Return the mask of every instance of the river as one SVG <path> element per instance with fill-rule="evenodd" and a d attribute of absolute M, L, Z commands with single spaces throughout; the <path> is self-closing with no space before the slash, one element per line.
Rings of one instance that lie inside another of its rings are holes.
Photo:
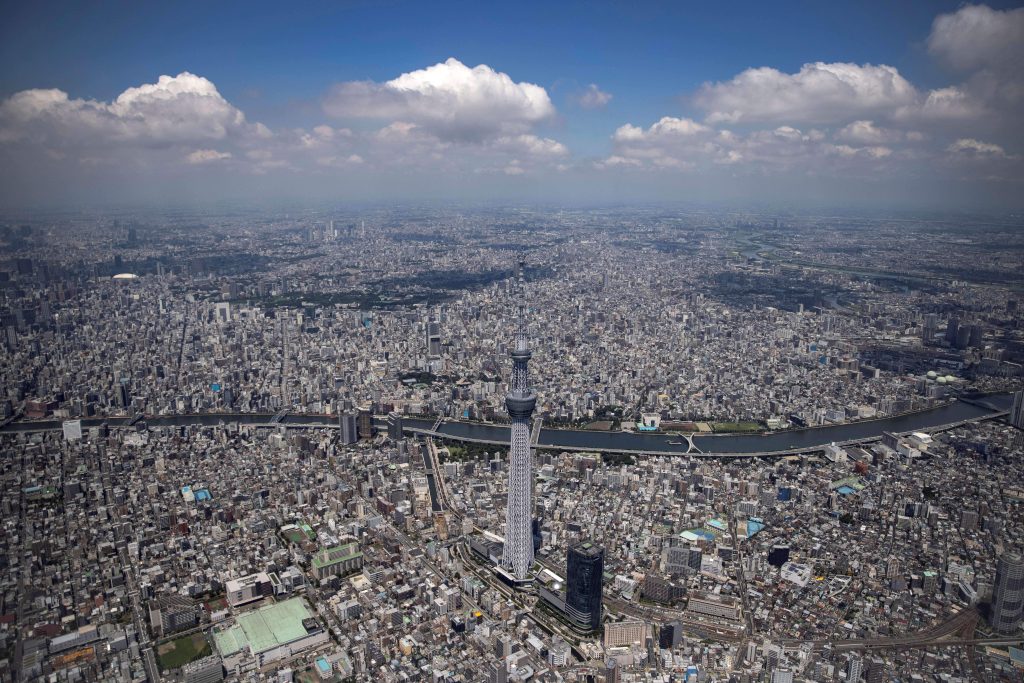
<path fill-rule="evenodd" d="M 703 454 L 746 454 L 817 449 L 834 442 L 838 443 L 879 438 L 883 432 L 902 433 L 933 428 L 961 421 L 984 419 L 1009 409 L 1012 394 L 996 394 L 977 402 L 956 401 L 936 408 L 881 419 L 803 429 L 784 430 L 765 434 L 700 435 L 693 437 L 694 446 Z M 611 452 L 660 452 L 686 454 L 688 446 L 684 437 L 635 433 L 553 429 L 541 429 L 537 446 L 556 449 L 561 447 Z M 266 426 L 274 415 L 253 413 L 156 416 L 145 419 L 148 427 L 184 426 L 188 425 L 207 426 L 231 423 Z M 452 421 L 442 423 L 439 433 L 454 440 L 473 440 L 503 444 L 509 442 L 509 427 L 500 425 Z M 338 426 L 335 416 L 289 414 L 279 425 L 294 428 L 303 427 Z M 43 421 L 16 421 L 0 429 L 0 433 L 55 431 L 63 428 L 60 420 Z M 129 425 L 129 417 L 83 418 L 83 429 L 105 423 L 113 427 Z M 434 421 L 408 418 L 404 422 L 406 428 L 429 430 Z"/>

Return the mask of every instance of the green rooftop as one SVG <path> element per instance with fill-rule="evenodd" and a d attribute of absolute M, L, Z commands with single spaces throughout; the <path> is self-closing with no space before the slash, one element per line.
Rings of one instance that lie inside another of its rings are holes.
<path fill-rule="evenodd" d="M 850 476 L 834 481 L 830 482 L 830 489 L 837 489 L 844 486 L 848 486 L 856 491 L 860 491 L 866 486 L 861 478 L 857 476 Z"/>
<path fill-rule="evenodd" d="M 359 544 L 355 543 L 350 543 L 334 547 L 323 549 L 315 554 L 312 559 L 312 565 L 315 569 L 319 569 L 350 560 L 362 556 L 362 552 L 357 550 Z"/>
<path fill-rule="evenodd" d="M 264 652 L 280 645 L 300 639 L 307 633 L 302 621 L 312 616 L 301 598 L 294 598 L 286 601 L 266 606 L 254 611 L 240 615 L 235 626 L 214 634 L 214 641 L 221 656 L 226 657 L 244 648 L 249 648 L 252 653 Z"/>

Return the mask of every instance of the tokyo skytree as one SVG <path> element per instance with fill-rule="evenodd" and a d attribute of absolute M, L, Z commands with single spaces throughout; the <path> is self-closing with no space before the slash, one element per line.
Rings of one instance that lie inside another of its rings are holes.
<path fill-rule="evenodd" d="M 529 387 L 528 364 L 531 357 L 527 339 L 522 264 L 520 264 L 518 295 L 518 320 L 514 346 L 511 354 L 513 365 L 509 391 L 506 397 L 506 407 L 512 421 L 508 481 L 508 499 L 506 515 L 506 530 L 502 564 L 519 580 L 525 580 L 534 561 L 534 550 L 531 524 L 533 511 L 532 496 L 532 469 L 530 439 L 530 420 L 536 404 L 536 393 Z"/>

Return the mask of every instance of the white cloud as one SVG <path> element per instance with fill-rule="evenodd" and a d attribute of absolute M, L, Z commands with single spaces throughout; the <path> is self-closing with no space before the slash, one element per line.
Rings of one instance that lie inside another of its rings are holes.
<path fill-rule="evenodd" d="M 556 157 L 568 155 L 569 151 L 565 145 L 551 138 L 543 138 L 530 134 L 524 134 L 511 137 L 499 138 L 493 142 L 493 148 L 520 152 L 536 157 Z"/>
<path fill-rule="evenodd" d="M 584 109 L 599 109 L 605 107 L 613 99 L 613 95 L 607 92 L 600 90 L 596 84 L 590 84 L 578 98 L 578 102 Z"/>
<path fill-rule="evenodd" d="M 833 144 L 825 132 L 816 128 L 802 129 L 787 125 L 751 131 L 744 134 L 714 128 L 686 119 L 665 117 L 646 129 L 629 124 L 621 126 L 612 136 L 613 154 L 594 164 L 597 169 L 627 168 L 642 169 L 677 169 L 699 172 L 724 167 L 750 172 L 828 173 L 839 175 L 846 173 L 864 173 L 898 155 L 892 147 L 880 143 L 902 138 L 898 132 L 880 128 L 867 120 L 856 121 L 837 132 L 834 136 L 856 144 Z"/>
<path fill-rule="evenodd" d="M 897 141 L 904 137 L 902 132 L 877 126 L 870 120 L 858 120 L 846 125 L 834 135 L 838 139 L 863 144 L 873 144 Z"/>
<path fill-rule="evenodd" d="M 626 123 L 614 132 L 613 140 L 619 142 L 634 140 L 640 141 L 679 136 L 694 136 L 711 132 L 711 128 L 687 118 L 679 118 L 666 116 L 651 126 L 647 131 Z"/>
<path fill-rule="evenodd" d="M 639 167 L 643 165 L 642 161 L 638 159 L 624 157 L 616 155 L 612 155 L 605 159 L 595 162 L 594 166 L 599 169 L 616 167 L 618 166 L 635 167 Z"/>
<path fill-rule="evenodd" d="M 967 5 L 952 13 L 938 16 L 934 21 L 927 41 L 929 52 L 958 70 L 971 71 L 983 69 L 1006 70 L 1020 70 L 1024 57 L 1024 8 L 1000 11 L 984 5 Z"/>
<path fill-rule="evenodd" d="M 324 100 L 324 110 L 332 116 L 394 119 L 416 124 L 444 140 L 479 141 L 499 136 L 526 132 L 533 126 L 552 117 L 556 112 L 544 87 L 530 83 L 513 81 L 511 77 L 486 65 L 470 68 L 452 57 L 446 61 L 427 68 L 403 74 L 385 83 L 363 82 L 348 82 L 335 85 Z"/>
<path fill-rule="evenodd" d="M 199 149 L 187 154 L 186 161 L 191 164 L 202 164 L 230 159 L 232 158 L 232 154 L 228 152 L 224 152 L 211 149 Z"/>
<path fill-rule="evenodd" d="M 138 145 L 158 147 L 241 138 L 266 139 L 271 132 L 260 124 L 247 124 L 244 114 L 225 100 L 209 80 L 184 71 L 177 76 L 161 76 L 157 82 L 127 89 L 111 102 L 71 98 L 62 90 L 27 90 L 16 93 L 0 104 L 0 141 L 11 142 L 19 141 L 78 148 L 103 148 L 110 145 Z"/>
<path fill-rule="evenodd" d="M 950 86 L 929 91 L 924 101 L 917 105 L 900 109 L 895 114 L 896 119 L 947 120 L 978 118 L 985 113 L 985 107 L 983 103 L 970 95 L 961 88 L 956 86 Z"/>
<path fill-rule="evenodd" d="M 695 104 L 708 112 L 707 119 L 710 123 L 764 121 L 833 123 L 855 117 L 890 111 L 913 104 L 918 98 L 917 90 L 893 67 L 884 65 L 816 62 L 804 65 L 798 73 L 788 74 L 769 67 L 747 69 L 727 82 L 707 83 L 695 95 Z"/>
<path fill-rule="evenodd" d="M 342 168 L 360 165 L 366 162 L 364 158 L 357 154 L 351 154 L 346 157 L 332 156 L 326 156 L 317 158 L 316 163 L 321 166 L 330 167 Z"/>
<path fill-rule="evenodd" d="M 995 144 L 983 142 L 972 138 L 960 138 L 947 147 L 947 151 L 954 154 L 971 156 L 976 157 L 985 157 L 1006 158 L 1007 154 L 1001 146 Z"/>

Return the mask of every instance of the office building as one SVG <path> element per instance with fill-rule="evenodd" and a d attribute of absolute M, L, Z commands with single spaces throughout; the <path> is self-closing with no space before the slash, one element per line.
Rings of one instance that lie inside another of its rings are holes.
<path fill-rule="evenodd" d="M 588 541 L 577 544 L 568 550 L 567 561 L 566 612 L 575 622 L 592 630 L 597 630 L 601 625 L 602 581 L 604 558 L 604 549 Z"/>
<path fill-rule="evenodd" d="M 437 321 L 431 319 L 426 324 L 425 346 L 429 356 L 436 357 L 441 355 L 441 343 L 440 326 Z"/>
<path fill-rule="evenodd" d="M 1013 393 L 1013 400 L 1011 410 L 1008 419 L 1012 425 L 1019 429 L 1024 429 L 1024 389 Z"/>
<path fill-rule="evenodd" d="M 644 644 L 648 633 L 648 626 L 644 621 L 632 620 L 631 621 L 613 622 L 604 625 L 603 643 L 605 647 L 629 646 L 636 643 Z"/>
<path fill-rule="evenodd" d="M 621 679 L 621 668 L 618 661 L 615 658 L 611 657 L 606 660 L 604 678 L 605 683 L 618 683 Z"/>
<path fill-rule="evenodd" d="M 402 414 L 397 412 L 391 412 L 387 418 L 388 437 L 394 441 L 400 441 L 403 437 L 403 432 L 404 424 Z"/>
<path fill-rule="evenodd" d="M 847 679 L 848 683 L 857 683 L 861 678 L 863 670 L 863 659 L 858 655 L 852 653 L 849 657 L 847 669 Z"/>
<path fill-rule="evenodd" d="M 372 414 L 369 409 L 362 409 L 358 412 L 357 423 L 357 427 L 358 437 L 361 439 L 367 439 L 372 438 L 373 434 Z"/>
<path fill-rule="evenodd" d="M 232 607 L 237 607 L 273 594 L 273 585 L 269 575 L 265 571 L 235 579 L 228 580 L 225 585 L 227 603 Z"/>
<path fill-rule="evenodd" d="M 212 654 L 184 665 L 181 671 L 183 679 L 185 683 L 217 683 L 224 680 L 224 670 L 221 659 L 218 655 Z"/>
<path fill-rule="evenodd" d="M 311 566 L 314 576 L 321 581 L 330 577 L 345 575 L 362 568 L 363 562 L 363 553 L 359 551 L 358 544 L 353 542 L 334 547 L 322 549 L 313 556 Z"/>
<path fill-rule="evenodd" d="M 358 439 L 357 419 L 355 414 L 349 413 L 341 413 L 339 416 L 340 442 L 344 445 L 348 445 L 356 443 Z"/>
<path fill-rule="evenodd" d="M 673 649 L 679 646 L 682 639 L 682 625 L 678 620 L 661 625 L 659 632 L 659 647 L 663 649 Z"/>
<path fill-rule="evenodd" d="M 989 620 L 994 629 L 1003 633 L 1012 633 L 1019 627 L 1024 609 L 1024 556 L 1015 552 L 1005 552 L 997 561 L 995 581 L 993 588 L 993 596 Z"/>
<path fill-rule="evenodd" d="M 490 666 L 489 683 L 507 683 L 508 679 L 508 674 L 507 667 L 504 661 L 498 662 L 491 662 Z"/>
<path fill-rule="evenodd" d="M 158 598 L 149 604 L 150 625 L 155 636 L 163 636 L 195 626 L 199 623 L 199 607 L 191 598 L 177 595 L 169 595 Z"/>
<path fill-rule="evenodd" d="M 789 561 L 790 549 L 788 545 L 782 544 L 777 544 L 772 547 L 767 556 L 768 564 L 774 567 L 781 567 Z"/>
<path fill-rule="evenodd" d="M 740 603 L 731 597 L 707 593 L 699 596 L 693 596 L 688 600 L 687 610 L 695 613 L 733 620 L 740 619 Z"/>

